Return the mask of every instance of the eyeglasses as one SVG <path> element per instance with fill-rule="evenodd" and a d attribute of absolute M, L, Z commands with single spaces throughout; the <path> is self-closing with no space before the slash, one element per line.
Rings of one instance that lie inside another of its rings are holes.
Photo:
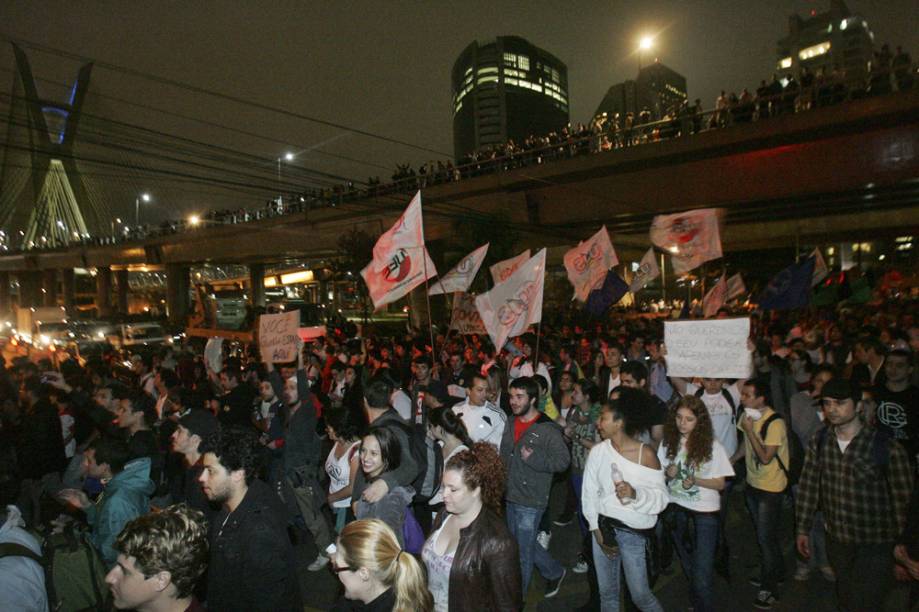
<path fill-rule="evenodd" d="M 338 567 L 333 561 L 330 565 L 331 570 L 336 574 L 338 574 L 347 571 L 355 571 L 354 569 L 348 566 L 344 566 Z"/>

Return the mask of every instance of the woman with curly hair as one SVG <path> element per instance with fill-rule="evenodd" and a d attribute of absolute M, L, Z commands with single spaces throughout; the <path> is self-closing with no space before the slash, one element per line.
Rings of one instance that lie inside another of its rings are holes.
<path fill-rule="evenodd" d="M 664 425 L 664 437 L 658 452 L 660 463 L 664 466 L 670 501 L 670 511 L 674 513 L 675 527 L 673 534 L 674 545 L 691 588 L 691 597 L 694 610 L 705 612 L 715 609 L 712 580 L 714 559 L 719 533 L 720 491 L 725 487 L 725 478 L 733 476 L 734 472 L 726 450 L 715 437 L 710 416 L 704 403 L 696 396 L 684 396 L 670 413 Z"/>
<path fill-rule="evenodd" d="M 447 612 L 520 610 L 523 604 L 521 589 L 519 553 L 515 539 L 511 536 L 501 515 L 505 480 L 505 469 L 494 446 L 484 441 L 451 456 L 446 464 L 442 484 L 444 508 L 435 521 L 434 530 L 423 547 L 422 558 L 428 570 L 428 586 L 434 598 L 435 610 Z"/>
<path fill-rule="evenodd" d="M 332 569 L 344 587 L 344 598 L 351 601 L 339 601 L 333 608 L 334 612 L 354 612 L 358 611 L 375 612 L 430 612 L 433 608 L 431 596 L 425 584 L 424 571 L 416 558 L 402 549 L 392 529 L 379 519 L 365 519 L 348 523 L 340 534 L 332 561 Z"/>

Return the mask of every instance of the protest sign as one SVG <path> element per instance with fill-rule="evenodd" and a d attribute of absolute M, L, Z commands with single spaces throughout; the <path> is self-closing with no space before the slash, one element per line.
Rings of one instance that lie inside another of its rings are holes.
<path fill-rule="evenodd" d="M 734 318 L 729 319 L 665 321 L 665 344 L 668 375 L 687 378 L 698 376 L 712 378 L 726 378 L 745 379 L 749 377 L 751 365 L 751 355 L 747 345 L 750 331 L 750 318 Z"/>
<path fill-rule="evenodd" d="M 259 347 L 263 362 L 275 363 L 294 361 L 297 357 L 297 352 L 301 342 L 298 335 L 299 321 L 299 310 L 293 310 L 278 314 L 269 314 L 261 315 L 259 319 Z"/>
<path fill-rule="evenodd" d="M 475 304 L 475 296 L 465 293 L 456 293 L 454 297 L 452 317 L 450 328 L 455 329 L 461 334 L 486 334 L 487 332 L 484 324 Z"/>

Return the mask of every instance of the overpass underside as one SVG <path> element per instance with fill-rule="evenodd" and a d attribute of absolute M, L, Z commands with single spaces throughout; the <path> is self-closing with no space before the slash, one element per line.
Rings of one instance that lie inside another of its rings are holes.
<path fill-rule="evenodd" d="M 919 92 L 866 99 L 659 142 L 518 168 L 423 189 L 425 228 L 428 240 L 453 241 L 471 220 L 490 220 L 510 226 L 519 234 L 520 248 L 572 244 L 591 235 L 601 224 L 606 224 L 618 249 L 639 252 L 648 246 L 647 232 L 653 215 L 709 206 L 726 209 L 723 237 L 726 252 L 817 244 L 919 232 Z M 304 213 L 237 225 L 221 226 L 152 239 L 132 245 L 75 248 L 58 252 L 0 257 L 0 270 L 14 270 L 138 264 L 159 265 L 211 262 L 260 263 L 335 255 L 339 235 L 355 226 L 374 236 L 385 230 L 402 211 L 412 194 L 406 193 L 366 198 Z"/>

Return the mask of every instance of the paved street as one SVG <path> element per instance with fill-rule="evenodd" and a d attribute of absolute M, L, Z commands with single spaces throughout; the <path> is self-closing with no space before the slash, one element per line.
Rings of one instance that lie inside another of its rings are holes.
<path fill-rule="evenodd" d="M 752 603 L 757 589 L 748 583 L 748 577 L 757 571 L 757 552 L 751 524 L 744 508 L 742 491 L 734 490 L 731 500 L 732 507 L 728 524 L 728 534 L 732 556 L 732 580 L 730 584 L 718 575 L 715 580 L 716 596 L 722 610 L 731 611 L 754 610 Z M 786 508 L 784 530 L 789 545 L 786 552 L 786 568 L 789 576 L 780 593 L 781 601 L 774 609 L 780 611 L 834 612 L 835 608 L 833 586 L 816 573 L 808 582 L 797 582 L 791 579 L 794 568 L 794 559 L 791 544 L 792 517 L 790 508 Z M 568 612 L 586 604 L 589 595 L 587 574 L 578 575 L 569 571 L 559 594 L 554 599 L 544 600 L 542 596 L 544 582 L 538 577 L 534 577 L 527 597 L 526 610 L 544 612 Z M 306 610 L 328 610 L 338 595 L 338 583 L 329 570 L 311 573 L 304 570 L 301 575 L 301 583 L 307 604 Z M 676 559 L 671 571 L 660 578 L 654 590 L 666 611 L 685 611 L 689 607 L 688 586 Z M 574 565 L 581 537 L 573 523 L 565 527 L 556 527 L 549 550 L 567 567 Z M 900 586 L 892 593 L 884 610 L 889 612 L 906 610 L 907 588 Z M 307 543 L 298 548 L 304 569 L 315 549 Z"/>

